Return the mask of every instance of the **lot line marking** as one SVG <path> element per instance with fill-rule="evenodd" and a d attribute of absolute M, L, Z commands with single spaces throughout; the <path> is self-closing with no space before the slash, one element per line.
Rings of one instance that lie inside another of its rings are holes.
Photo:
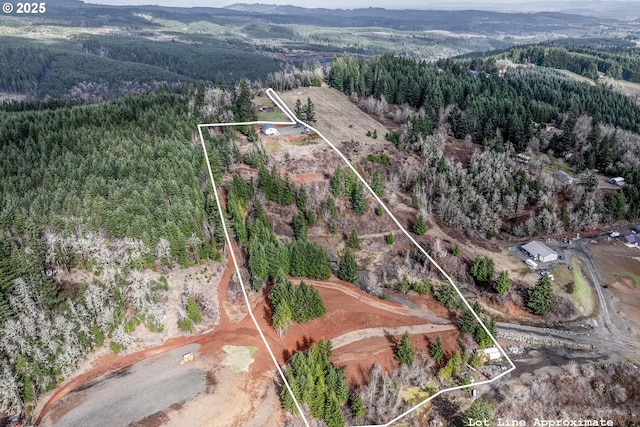
<path fill-rule="evenodd" d="M 356 175 L 375 199 L 409 240 L 437 269 L 454 289 L 466 307 L 472 314 L 478 323 L 492 340 L 494 345 L 509 363 L 510 368 L 489 380 L 474 383 L 474 386 L 491 383 L 515 370 L 516 366 L 478 315 L 473 309 L 449 275 L 442 268 L 410 234 L 392 213 L 388 207 L 372 189 L 342 152 L 321 133 L 317 129 L 298 119 L 290 109 L 272 88 L 267 88 L 266 93 L 269 97 L 283 112 L 286 116 L 290 118 L 292 122 L 278 122 L 262 121 L 206 124 L 198 124 L 198 130 L 204 152 L 210 178 L 214 189 L 214 193 L 218 207 L 218 212 L 221 218 L 226 241 L 231 251 L 232 258 L 240 283 L 249 314 L 272 359 L 306 426 L 310 427 L 298 401 L 288 383 L 271 349 L 252 312 L 251 306 L 233 249 L 225 221 L 216 185 L 214 180 L 202 131 L 203 127 L 235 126 L 265 124 L 280 124 L 284 125 L 301 124 L 313 131 L 327 143 Z M 469 385 L 464 385 L 443 389 L 384 424 L 371 425 L 366 427 L 386 427 L 391 425 L 415 411 L 440 394 L 469 387 Z"/>
<path fill-rule="evenodd" d="M 242 277 L 225 221 L 219 196 L 211 168 L 204 138 L 203 137 L 201 125 L 198 125 L 198 130 L 203 148 L 209 174 L 214 191 L 215 198 L 218 206 L 218 213 L 220 216 L 226 241 L 228 245 L 239 282 L 240 282 L 243 295 L 249 314 L 281 378 L 285 386 L 292 397 L 296 407 L 304 422 L 306 427 L 310 427 L 302 409 L 286 378 L 261 329 L 253 313 L 251 305 Z"/>
<path fill-rule="evenodd" d="M 476 385 L 488 384 L 498 379 L 516 369 L 515 365 L 511 359 L 503 349 L 479 316 L 473 309 L 451 278 L 442 268 L 407 231 L 392 213 L 378 195 L 374 192 L 366 181 L 353 166 L 340 150 L 315 128 L 303 122 L 296 118 L 296 122 L 303 124 L 319 135 L 343 160 L 353 172 L 354 172 L 370 193 L 383 208 L 396 224 L 409 239 L 426 257 L 438 270 L 454 288 L 465 305 L 471 312 L 476 320 L 481 326 L 511 366 L 508 370 L 495 377 L 490 380 L 474 383 Z M 389 426 L 422 406 L 435 397 L 444 392 L 456 390 L 464 388 L 469 386 L 458 386 L 441 390 L 437 393 L 406 411 L 382 426 Z M 296 117 L 285 103 L 278 96 L 270 87 L 266 92 L 269 97 L 278 105 L 285 110 L 285 114 L 290 117 Z"/>

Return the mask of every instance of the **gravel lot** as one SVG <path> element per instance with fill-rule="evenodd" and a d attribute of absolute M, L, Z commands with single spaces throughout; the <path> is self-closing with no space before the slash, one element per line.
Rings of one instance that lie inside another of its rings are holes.
<path fill-rule="evenodd" d="M 198 344 L 192 344 L 153 357 L 129 367 L 100 378 L 73 392 L 63 398 L 63 405 L 56 405 L 67 412 L 54 409 L 48 413 L 41 425 L 46 426 L 120 427 L 132 424 L 174 405 L 179 405 L 207 391 L 206 378 L 206 370 L 198 362 Z M 182 366 L 179 363 L 183 354 L 188 352 L 193 352 L 197 359 Z"/>

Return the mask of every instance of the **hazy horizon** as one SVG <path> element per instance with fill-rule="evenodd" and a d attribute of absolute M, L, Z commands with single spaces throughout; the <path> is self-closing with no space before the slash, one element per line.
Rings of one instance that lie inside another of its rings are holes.
<path fill-rule="evenodd" d="M 426 2 L 418 0 L 402 0 L 391 3 L 387 0 L 326 0 L 320 4 L 317 0 L 281 0 L 247 1 L 219 0 L 210 1 L 202 0 L 85 0 L 86 3 L 126 6 L 132 5 L 151 5 L 173 7 L 223 7 L 239 3 L 246 4 L 288 5 L 307 8 L 348 9 L 356 9 L 373 7 L 391 9 L 424 9 L 454 10 L 465 9 L 517 11 L 555 11 L 569 8 L 585 9 L 591 6 L 611 7 L 618 3 L 638 3 L 638 0 L 593 0 L 589 1 L 563 0 L 558 1 L 542 0 L 535 1 L 519 0 L 488 1 L 466 0 L 458 0 Z"/>

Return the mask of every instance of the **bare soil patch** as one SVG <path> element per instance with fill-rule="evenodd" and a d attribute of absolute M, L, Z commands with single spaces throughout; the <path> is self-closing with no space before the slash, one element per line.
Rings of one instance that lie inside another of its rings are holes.
<path fill-rule="evenodd" d="M 594 263 L 602 279 L 603 283 L 614 296 L 613 302 L 616 309 L 616 315 L 633 323 L 636 328 L 640 328 L 640 250 L 636 248 L 629 248 L 617 241 L 607 242 L 596 245 L 591 245 L 589 249 L 593 256 Z"/>
<path fill-rule="evenodd" d="M 466 168 L 469 164 L 474 153 L 482 151 L 480 144 L 475 144 L 471 142 L 466 142 L 462 140 L 458 140 L 453 138 L 448 138 L 448 142 L 444 146 L 444 152 L 447 157 L 451 157 L 460 162 Z"/>
<path fill-rule="evenodd" d="M 338 366 L 345 365 L 347 369 L 345 374 L 351 388 L 357 388 L 367 383 L 370 379 L 371 368 L 377 363 L 381 366 L 384 372 L 389 373 L 401 366 L 395 358 L 394 350 L 401 337 L 401 334 L 388 334 L 384 336 L 364 339 L 335 349 L 332 359 L 333 363 Z M 440 336 L 446 354 L 450 355 L 458 348 L 457 343 L 459 332 L 455 327 L 451 326 L 449 330 L 426 333 L 410 333 L 417 354 L 428 354 L 430 343 Z"/>

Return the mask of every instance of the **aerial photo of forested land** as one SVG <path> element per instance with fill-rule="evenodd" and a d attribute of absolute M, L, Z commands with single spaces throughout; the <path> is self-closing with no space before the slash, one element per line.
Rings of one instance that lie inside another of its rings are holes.
<path fill-rule="evenodd" d="M 621 2 L 630 12 L 589 2 L 580 7 L 559 2 L 554 11 L 439 10 L 319 9 L 259 4 L 210 7 L 113 6 L 59 0 L 37 13 L 22 14 L 3 8 L 0 29 L 0 425 L 77 426 L 289 426 L 398 425 L 419 426 L 542 425 L 640 426 L 640 25 L 636 2 Z"/>

